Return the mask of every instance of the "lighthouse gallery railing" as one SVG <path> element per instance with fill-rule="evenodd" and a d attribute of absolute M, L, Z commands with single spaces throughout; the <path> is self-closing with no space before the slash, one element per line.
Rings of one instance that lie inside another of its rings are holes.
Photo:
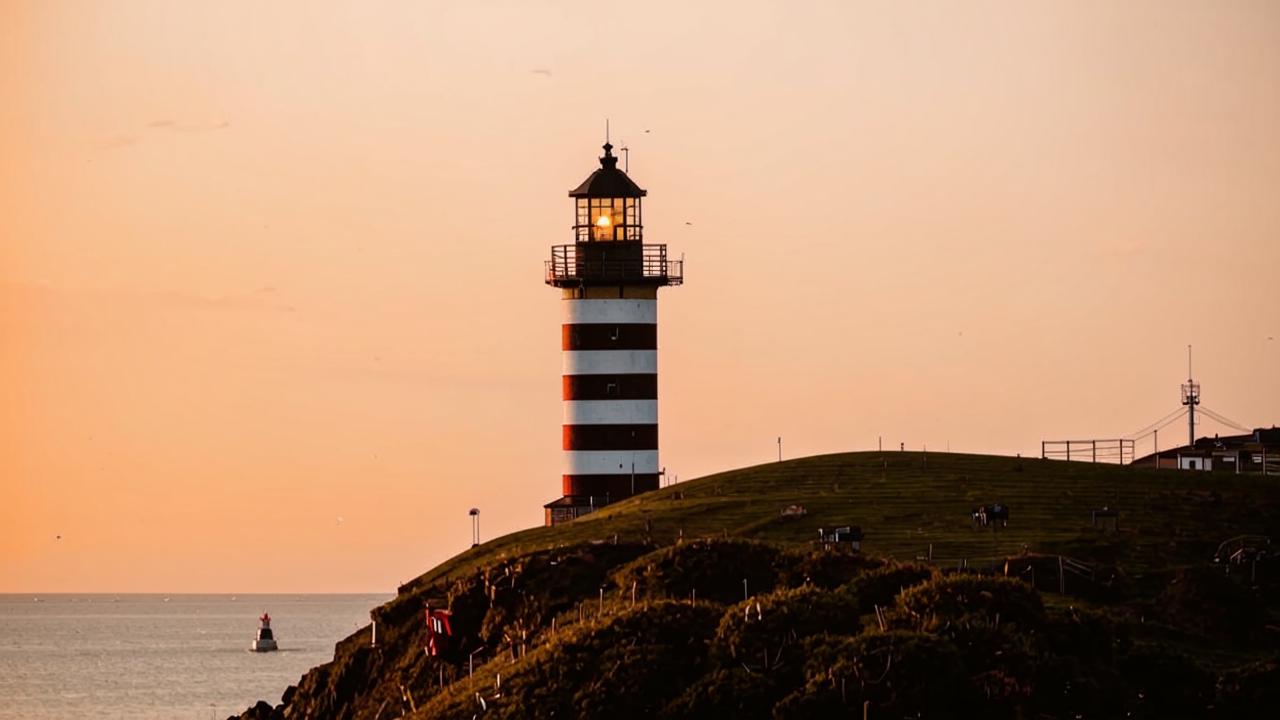
<path fill-rule="evenodd" d="M 666 244 L 604 243 L 600 242 L 552 246 L 552 259 L 546 261 L 546 283 L 558 285 L 573 284 L 579 282 L 611 281 L 669 285 L 682 284 L 682 260 L 668 259 Z"/>

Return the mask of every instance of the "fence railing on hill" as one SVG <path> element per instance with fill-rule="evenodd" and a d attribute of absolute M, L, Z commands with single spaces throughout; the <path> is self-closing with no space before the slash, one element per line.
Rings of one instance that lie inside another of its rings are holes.
<path fill-rule="evenodd" d="M 1052 440 L 1042 441 L 1042 458 L 1072 461 L 1127 464 L 1135 460 L 1135 441 L 1128 439 L 1091 439 L 1089 440 Z"/>

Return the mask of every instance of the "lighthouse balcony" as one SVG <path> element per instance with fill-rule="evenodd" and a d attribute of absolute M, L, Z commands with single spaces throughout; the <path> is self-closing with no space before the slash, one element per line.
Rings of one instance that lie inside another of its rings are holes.
<path fill-rule="evenodd" d="M 667 286 L 683 284 L 682 260 L 668 258 L 666 244 L 642 244 L 638 242 L 585 242 L 566 245 L 552 246 L 552 258 L 546 262 L 546 283 L 558 287 L 578 287 L 592 285 L 632 284 L 636 285 Z"/>

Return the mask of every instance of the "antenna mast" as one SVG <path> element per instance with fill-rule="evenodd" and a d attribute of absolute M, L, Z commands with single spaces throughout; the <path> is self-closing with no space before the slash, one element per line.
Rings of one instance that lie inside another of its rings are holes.
<path fill-rule="evenodd" d="M 1188 408 L 1189 447 L 1193 447 L 1195 440 L 1195 407 L 1200 404 L 1200 385 L 1193 380 L 1192 367 L 1192 346 L 1188 345 L 1188 381 L 1181 386 L 1182 392 L 1182 405 Z"/>

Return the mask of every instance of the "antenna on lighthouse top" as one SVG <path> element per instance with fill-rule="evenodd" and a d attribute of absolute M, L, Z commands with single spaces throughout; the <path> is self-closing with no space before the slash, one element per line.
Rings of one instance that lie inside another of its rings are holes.
<path fill-rule="evenodd" d="M 606 118 L 606 143 L 610 143 L 610 137 L 609 120 L 610 119 Z"/>

